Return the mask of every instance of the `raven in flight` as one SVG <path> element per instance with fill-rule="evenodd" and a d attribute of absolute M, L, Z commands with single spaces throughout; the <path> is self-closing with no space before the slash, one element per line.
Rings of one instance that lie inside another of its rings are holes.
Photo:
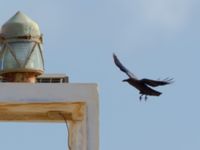
<path fill-rule="evenodd" d="M 173 82 L 172 79 L 168 78 L 165 79 L 161 81 L 159 80 L 154 80 L 143 78 L 145 79 L 137 79 L 137 77 L 132 73 L 124 66 L 122 64 L 114 53 L 113 54 L 113 58 L 116 65 L 120 70 L 127 74 L 129 78 L 122 81 L 124 82 L 128 82 L 129 84 L 133 86 L 140 91 L 140 95 L 141 94 L 139 98 L 141 100 L 143 95 L 145 96 L 145 100 L 147 100 L 147 96 L 158 96 L 162 94 L 162 93 L 151 88 L 150 87 L 150 86 L 153 87 L 165 85 L 169 84 Z"/>

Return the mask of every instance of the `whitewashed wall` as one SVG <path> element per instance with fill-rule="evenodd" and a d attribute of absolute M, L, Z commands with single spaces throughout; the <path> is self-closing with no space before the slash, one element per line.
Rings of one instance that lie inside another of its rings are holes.
<path fill-rule="evenodd" d="M 7 110 L 2 108 L 7 106 L 12 106 L 12 108 L 21 105 L 25 104 L 42 103 L 60 103 L 64 105 L 68 103 L 78 102 L 82 102 L 86 104 L 86 106 L 83 112 L 84 116 L 82 120 L 77 121 L 69 120 L 70 132 L 70 145 L 72 146 L 72 150 L 99 150 L 99 111 L 98 90 L 96 84 L 62 83 L 64 84 L 56 83 L 51 84 L 47 83 L 40 83 L 36 84 L 26 83 L 0 83 L 0 112 Z M 0 116 L 0 122 L 7 119 Z M 19 112 L 23 109 L 18 109 Z M 26 120 L 18 120 L 21 121 L 28 121 Z M 9 115 L 9 109 L 7 109 L 8 113 Z M 35 109 L 29 111 L 35 111 Z M 18 121 L 17 119 L 12 121 Z M 52 120 L 53 123 L 56 120 Z M 41 119 L 38 121 L 42 121 Z"/>

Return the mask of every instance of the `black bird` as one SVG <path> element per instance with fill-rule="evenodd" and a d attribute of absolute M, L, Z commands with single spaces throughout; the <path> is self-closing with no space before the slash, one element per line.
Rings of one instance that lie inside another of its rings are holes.
<path fill-rule="evenodd" d="M 173 82 L 172 79 L 168 78 L 165 79 L 161 81 L 159 80 L 154 80 L 143 78 L 145 79 L 137 79 L 137 77 L 132 73 L 124 66 L 122 64 L 114 53 L 113 54 L 113 58 L 116 65 L 120 70 L 127 74 L 129 78 L 122 81 L 124 82 L 128 82 L 129 84 L 133 86 L 140 91 L 139 93 L 141 94 L 139 98 L 141 100 L 143 95 L 145 96 L 145 100 L 147 100 L 147 96 L 158 96 L 162 94 L 162 93 L 151 88 L 149 86 L 153 87 L 165 85 L 169 84 Z"/>

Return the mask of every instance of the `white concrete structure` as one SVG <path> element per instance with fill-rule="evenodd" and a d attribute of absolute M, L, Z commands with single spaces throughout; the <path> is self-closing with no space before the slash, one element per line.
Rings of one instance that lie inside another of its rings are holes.
<path fill-rule="evenodd" d="M 37 23 L 21 12 L 17 12 L 14 16 L 9 19 L 1 28 L 0 35 L 0 75 L 3 77 L 0 79 L 6 83 L 0 83 L 0 121 L 46 122 L 61 122 L 69 124 L 69 141 L 68 145 L 70 150 L 99 150 L 99 126 L 98 93 L 96 84 L 71 84 L 65 83 L 68 81 L 68 77 L 53 76 L 50 81 L 51 83 L 36 83 L 36 77 L 44 73 L 43 47 L 42 49 L 43 38 L 38 26 Z M 47 76 L 39 76 L 38 80 L 47 82 L 49 77 Z M 60 84 L 56 82 L 60 80 Z"/>
<path fill-rule="evenodd" d="M 99 150 L 99 111 L 97 84 L 74 84 L 62 83 L 64 84 L 56 83 L 52 84 L 46 83 L 30 84 L 32 83 L 0 83 L 0 121 L 16 121 L 33 122 L 37 121 L 42 122 L 63 122 L 64 124 L 64 119 L 59 115 L 61 112 L 69 124 L 69 144 L 72 150 Z"/>

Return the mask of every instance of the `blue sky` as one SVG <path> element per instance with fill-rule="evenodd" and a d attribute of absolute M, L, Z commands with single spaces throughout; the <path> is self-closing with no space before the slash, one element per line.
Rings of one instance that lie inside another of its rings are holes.
<path fill-rule="evenodd" d="M 66 73 L 69 77 L 71 83 L 97 83 L 99 87 L 100 103 L 100 150 L 120 150 L 124 149 L 151 150 L 178 150 L 176 149 L 186 150 L 190 149 L 195 150 L 200 150 L 200 123 L 199 119 L 200 109 L 199 93 L 200 73 L 199 69 L 200 43 L 200 21 L 199 17 L 200 13 L 199 7 L 200 1 L 196 0 L 84 0 L 65 0 L 49 1 L 45 0 L 41 1 L 37 0 L 31 1 L 8 1 L 2 2 L 0 9 L 0 26 L 4 23 L 19 10 L 27 15 L 38 23 L 44 36 L 45 65 L 46 73 Z M 10 123 L 0 123 L 0 145 L 2 149 L 7 150 L 14 148 L 24 150 L 28 148 L 30 150 L 41 149 L 56 150 L 54 149 L 66 150 L 66 128 L 64 124 L 50 124 Z M 147 102 L 140 102 L 138 91 L 121 81 L 127 77 L 114 64 L 112 58 L 112 52 L 115 52 L 124 65 L 136 75 L 140 78 L 162 79 L 166 77 L 174 77 L 175 83 L 171 85 L 156 89 L 164 93 L 159 97 L 149 97 Z"/>

